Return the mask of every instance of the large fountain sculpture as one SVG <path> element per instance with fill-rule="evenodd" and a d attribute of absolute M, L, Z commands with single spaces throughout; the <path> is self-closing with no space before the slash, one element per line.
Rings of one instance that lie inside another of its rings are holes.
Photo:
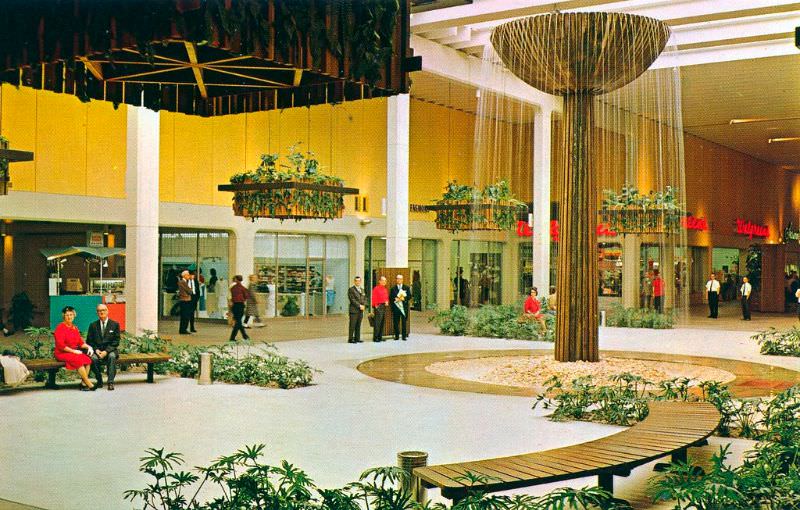
<path fill-rule="evenodd" d="M 555 169 L 558 177 L 560 234 L 557 278 L 557 326 L 555 356 L 558 361 L 598 361 L 598 271 L 596 230 L 598 207 L 597 170 L 593 165 L 591 141 L 593 104 L 596 96 L 621 88 L 641 75 L 664 49 L 670 33 L 668 27 L 659 20 L 635 15 L 615 13 L 556 13 L 520 19 L 498 26 L 492 34 L 491 41 L 497 54 L 509 70 L 525 82 L 544 92 L 563 97 L 563 116 L 562 139 L 563 168 Z"/>

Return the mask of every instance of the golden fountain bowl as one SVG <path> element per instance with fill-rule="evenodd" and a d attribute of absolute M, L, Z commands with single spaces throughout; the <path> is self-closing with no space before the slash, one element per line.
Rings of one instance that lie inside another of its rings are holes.
<path fill-rule="evenodd" d="M 525 82 L 542 91 L 556 95 L 573 93 L 602 94 L 619 88 L 633 81 L 649 67 L 663 50 L 670 36 L 670 29 L 660 20 L 631 14 L 588 12 L 548 14 L 519 19 L 500 25 L 493 30 L 491 41 L 496 51 L 507 68 Z"/>

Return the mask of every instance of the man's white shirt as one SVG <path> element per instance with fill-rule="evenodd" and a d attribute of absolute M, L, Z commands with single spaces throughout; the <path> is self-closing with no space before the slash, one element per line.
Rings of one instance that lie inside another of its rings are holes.
<path fill-rule="evenodd" d="M 741 295 L 744 296 L 749 297 L 751 293 L 752 287 L 750 283 L 745 283 L 741 286 L 740 291 Z"/>
<path fill-rule="evenodd" d="M 706 284 L 706 288 L 708 292 L 714 292 L 719 293 L 720 288 L 720 284 L 718 280 L 709 280 Z"/>

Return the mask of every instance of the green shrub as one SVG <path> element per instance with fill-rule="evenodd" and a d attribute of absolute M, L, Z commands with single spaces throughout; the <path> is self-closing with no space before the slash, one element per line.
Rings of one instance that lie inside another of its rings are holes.
<path fill-rule="evenodd" d="M 27 337 L 27 341 L 23 342 L 15 342 L 10 349 L 12 353 L 23 360 L 40 359 L 52 359 L 54 354 L 55 346 L 55 342 L 52 331 L 48 328 L 27 327 L 24 331 Z M 33 379 L 38 382 L 44 382 L 47 378 L 47 371 L 35 371 L 32 375 Z M 56 374 L 57 380 L 64 380 L 71 379 L 67 374 L 66 370 L 62 368 Z"/>
<path fill-rule="evenodd" d="M 170 341 L 159 336 L 156 332 L 149 330 L 145 330 L 141 335 L 134 335 L 127 332 L 122 333 L 118 349 L 120 354 L 141 353 L 159 353 L 167 351 Z"/>
<path fill-rule="evenodd" d="M 438 310 L 435 315 L 428 320 L 440 328 L 440 333 L 455 336 L 462 336 L 466 334 L 470 326 L 470 319 L 466 306 L 456 305 L 447 310 Z"/>
<path fill-rule="evenodd" d="M 607 326 L 616 327 L 644 328 L 657 329 L 670 329 L 674 327 L 675 317 L 673 312 L 661 313 L 651 309 L 630 308 L 626 308 L 616 303 L 608 313 L 606 321 Z"/>
<path fill-rule="evenodd" d="M 800 328 L 793 326 L 792 328 L 782 331 L 772 327 L 767 330 L 759 332 L 750 338 L 756 340 L 760 346 L 760 350 L 761 354 L 770 355 L 789 356 L 800 357 Z"/>
<path fill-rule="evenodd" d="M 628 507 L 603 490 L 593 486 L 581 489 L 562 488 L 541 496 L 522 495 L 506 496 L 487 496 L 477 490 L 468 492 L 467 496 L 452 506 L 440 503 L 418 504 L 407 490 L 397 486 L 408 475 L 398 467 L 380 467 L 364 471 L 358 480 L 336 489 L 324 489 L 317 487 L 305 472 L 284 460 L 278 465 L 266 465 L 262 460 L 265 448 L 264 444 L 245 447 L 234 454 L 217 458 L 209 465 L 190 471 L 181 470 L 185 460 L 181 454 L 153 448 L 146 450 L 139 471 L 153 479 L 142 489 L 125 491 L 124 498 L 149 510 L 229 510 L 252 509 L 297 510 L 391 510 L 551 510 L 560 509 L 585 510 L 597 508 L 615 510 Z M 462 477 L 465 482 L 485 483 L 489 477 L 468 472 Z M 221 494 L 207 501 L 200 501 L 197 496 L 209 492 Z M 216 485 L 217 491 L 203 491 L 204 486 Z"/>
<path fill-rule="evenodd" d="M 483 337 L 546 341 L 553 342 L 555 337 L 555 315 L 548 313 L 541 314 L 546 325 L 544 329 L 539 321 L 535 317 L 522 314 L 522 304 L 512 305 L 484 305 L 473 312 L 463 306 L 457 305 L 448 310 L 440 310 L 429 320 L 438 326 L 442 334 L 457 336 L 468 335 Z"/>

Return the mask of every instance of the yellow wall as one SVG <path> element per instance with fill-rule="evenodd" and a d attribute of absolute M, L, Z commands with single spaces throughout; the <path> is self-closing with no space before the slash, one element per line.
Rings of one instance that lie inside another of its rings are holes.
<path fill-rule="evenodd" d="M 34 162 L 11 164 L 11 178 L 14 190 L 77 195 L 89 195 L 124 199 L 124 179 L 126 163 L 126 117 L 125 108 L 114 109 L 112 104 L 98 101 L 83 103 L 73 96 L 2 85 L 2 105 L 0 133 L 10 139 L 11 148 L 36 152 Z"/>

